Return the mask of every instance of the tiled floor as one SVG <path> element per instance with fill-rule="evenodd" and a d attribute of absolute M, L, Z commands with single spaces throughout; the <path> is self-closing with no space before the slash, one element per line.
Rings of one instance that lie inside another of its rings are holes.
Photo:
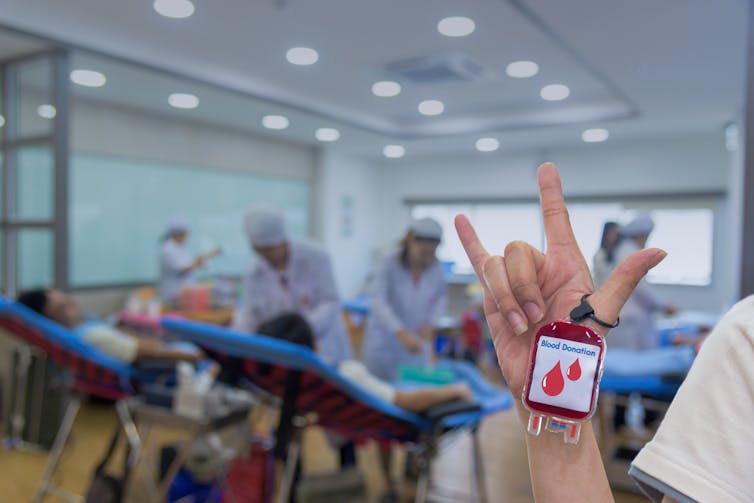
<path fill-rule="evenodd" d="M 490 417 L 483 423 L 480 434 L 484 440 L 482 447 L 486 479 L 486 487 L 490 502 L 524 503 L 532 501 L 525 448 L 521 430 L 513 413 L 505 412 Z M 104 451 L 115 424 L 115 417 L 110 407 L 91 404 L 83 408 L 75 424 L 71 440 L 55 480 L 74 492 L 82 493 L 89 482 L 94 465 Z M 0 501 L 18 503 L 29 501 L 45 464 L 47 454 L 0 450 Z M 470 435 L 461 436 L 442 453 L 436 464 L 435 478 L 440 481 L 444 489 L 468 491 L 471 481 Z M 328 471 L 335 468 L 336 460 L 321 430 L 312 429 L 304 436 L 304 472 Z M 358 450 L 359 464 L 365 476 L 371 501 L 378 501 L 384 485 L 377 469 L 379 462 L 375 445 L 368 445 Z M 645 501 L 642 497 L 629 493 L 616 492 L 616 502 L 625 503 Z M 154 432 L 162 441 L 176 436 L 175 432 Z M 146 503 L 142 497 L 136 497 L 139 503 Z M 58 501 L 51 496 L 45 501 Z"/>

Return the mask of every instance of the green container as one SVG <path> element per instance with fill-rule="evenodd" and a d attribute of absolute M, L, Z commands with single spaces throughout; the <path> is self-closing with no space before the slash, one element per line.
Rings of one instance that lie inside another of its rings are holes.
<path fill-rule="evenodd" d="M 452 370 L 443 368 L 429 368 L 418 366 L 413 366 L 403 365 L 399 367 L 399 376 L 401 381 L 442 385 L 452 383 L 456 381 L 455 373 Z"/>

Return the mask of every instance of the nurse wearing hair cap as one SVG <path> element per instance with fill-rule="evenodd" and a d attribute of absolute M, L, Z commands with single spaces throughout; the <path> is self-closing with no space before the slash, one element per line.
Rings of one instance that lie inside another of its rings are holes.
<path fill-rule="evenodd" d="M 184 246 L 188 236 L 189 228 L 188 222 L 181 218 L 175 218 L 168 223 L 160 255 L 160 277 L 158 289 L 161 300 L 168 304 L 175 304 L 182 286 L 193 281 L 195 271 L 203 266 L 207 260 L 221 253 L 222 249 L 218 248 L 204 255 L 195 256 Z"/>
<path fill-rule="evenodd" d="M 367 321 L 364 352 L 365 363 L 371 372 L 382 379 L 392 381 L 398 377 L 399 365 L 428 365 L 432 350 L 434 330 L 447 308 L 447 292 L 441 266 L 435 254 L 442 237 L 442 228 L 438 222 L 430 218 L 423 218 L 412 222 L 398 250 L 386 257 L 375 275 L 370 293 L 370 313 Z"/>
<path fill-rule="evenodd" d="M 659 344 L 656 326 L 656 315 L 659 311 L 669 315 L 678 311 L 675 306 L 658 296 L 646 279 L 642 278 L 623 307 L 620 314 L 620 325 L 611 331 L 609 341 L 610 347 L 638 350 L 644 350 L 657 348 Z M 622 240 L 615 252 L 614 262 L 618 264 L 631 254 L 645 248 L 648 238 L 654 228 L 654 222 L 648 214 L 642 213 L 621 228 Z"/>
<path fill-rule="evenodd" d="M 312 327 L 317 339 L 317 349 L 320 355 L 331 363 L 336 364 L 354 357 L 341 315 L 340 302 L 336 287 L 330 258 L 322 248 L 313 244 L 289 239 L 286 229 L 283 215 L 278 209 L 258 207 L 247 211 L 244 220 L 244 228 L 257 258 L 243 278 L 243 299 L 234 316 L 233 329 L 245 333 L 254 333 L 262 323 L 284 313 L 296 312 L 304 316 Z"/>

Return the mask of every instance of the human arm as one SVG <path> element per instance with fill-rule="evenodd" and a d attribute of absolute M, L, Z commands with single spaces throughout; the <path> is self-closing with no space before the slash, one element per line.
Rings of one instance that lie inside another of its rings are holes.
<path fill-rule="evenodd" d="M 244 275 L 243 284 L 243 288 L 241 301 L 235 311 L 231 323 L 231 329 L 237 332 L 249 334 L 254 332 L 258 326 L 260 322 L 255 313 L 254 301 L 255 297 L 253 289 L 254 283 L 253 272 L 251 271 Z"/>
<path fill-rule="evenodd" d="M 754 471 L 754 457 L 750 448 L 754 443 L 754 433 L 747 419 L 754 415 L 754 402 L 751 398 L 754 381 L 754 296 L 750 296 L 737 303 L 718 323 L 703 344 L 689 372 L 667 411 L 653 439 L 640 452 L 633 461 L 629 474 L 653 500 L 659 502 L 664 495 L 675 497 L 679 501 L 710 501 L 719 502 L 754 501 L 754 487 L 751 476 Z M 669 492 L 667 488 L 674 490 L 678 495 Z"/>
<path fill-rule="evenodd" d="M 490 256 L 482 245 L 468 220 L 461 215 L 455 219 L 459 237 L 484 288 L 484 309 L 501 368 L 517 404 L 517 409 L 523 421 L 528 414 L 520 400 L 529 363 L 530 346 L 536 331 L 545 323 L 566 318 L 584 294 L 590 294 L 589 301 L 600 318 L 613 322 L 636 285 L 649 269 L 661 261 L 666 253 L 657 249 L 647 249 L 634 253 L 618 264 L 601 288 L 592 294 L 594 286 L 586 263 L 576 243 L 563 197 L 560 179 L 554 165 L 545 163 L 538 170 L 540 197 L 547 246 L 546 254 L 521 241 L 513 241 L 506 246 L 504 256 Z M 591 424 L 584 423 L 578 445 L 567 444 L 554 435 L 526 436 L 535 501 L 547 503 L 567 500 L 590 502 L 613 501 Z M 583 323 L 604 336 L 607 330 L 588 321 Z"/>
<path fill-rule="evenodd" d="M 646 279 L 642 279 L 637 285 L 633 293 L 633 298 L 645 309 L 649 311 L 660 311 L 667 315 L 672 315 L 678 310 L 676 306 L 662 298 L 660 295 L 658 295 Z"/>
<path fill-rule="evenodd" d="M 407 330 L 390 303 L 390 275 L 391 267 L 393 267 L 391 258 L 384 259 L 374 277 L 369 291 L 370 311 L 369 316 L 375 318 L 379 323 L 387 328 L 401 343 L 407 350 L 413 353 L 419 353 L 422 349 L 422 342 L 420 336 Z"/>
<path fill-rule="evenodd" d="M 188 361 L 197 361 L 205 357 L 201 351 L 191 351 L 182 349 L 174 348 L 157 340 L 140 337 L 137 340 L 137 349 L 136 360 L 156 359 L 161 360 Z"/>
<path fill-rule="evenodd" d="M 205 263 L 205 259 L 203 255 L 198 255 L 200 256 L 195 257 L 192 262 L 182 268 L 178 269 L 178 273 L 181 275 L 184 275 L 194 271 L 195 270 L 203 267 Z"/>
<path fill-rule="evenodd" d="M 417 353 L 421 352 L 423 347 L 422 343 L 422 339 L 428 337 L 423 334 L 415 334 L 408 331 L 409 330 L 401 329 L 394 333 L 395 335 L 401 343 L 409 352 L 413 353 Z"/>
<path fill-rule="evenodd" d="M 339 316 L 341 308 L 331 261 L 328 255 L 323 250 L 315 250 L 312 256 L 312 280 L 314 284 L 315 298 L 310 300 L 314 303 L 309 306 L 302 306 L 302 313 L 313 328 L 316 334 L 323 334 L 330 325 L 334 316 Z"/>
<path fill-rule="evenodd" d="M 158 340 L 130 334 L 105 324 L 97 324 L 85 330 L 82 335 L 83 339 L 104 354 L 128 364 L 145 359 L 180 360 L 194 361 L 204 357 L 200 351 L 189 351 L 182 349 L 172 348 Z"/>
<path fill-rule="evenodd" d="M 441 269 L 438 266 L 433 272 L 431 278 L 433 286 L 433 291 L 431 295 L 427 322 L 419 328 L 418 334 L 421 339 L 427 341 L 434 341 L 436 329 L 440 324 L 442 317 L 446 314 L 448 302 L 447 293 L 447 286 L 442 275 Z"/>
<path fill-rule="evenodd" d="M 360 362 L 352 360 L 348 360 L 341 363 L 338 368 L 339 373 L 345 378 L 371 394 L 406 410 L 413 412 L 421 412 L 441 403 L 457 399 L 470 400 L 472 396 L 471 392 L 467 385 L 463 383 L 441 386 L 420 388 L 412 390 L 398 390 L 389 383 L 380 379 L 373 374 Z"/>
<path fill-rule="evenodd" d="M 393 334 L 405 329 L 402 322 L 392 307 L 389 300 L 391 259 L 387 258 L 382 261 L 374 277 L 369 290 L 369 302 L 370 316 L 374 317 L 383 325 L 387 327 Z"/>
<path fill-rule="evenodd" d="M 406 391 L 397 390 L 393 402 L 397 406 L 410 412 L 423 412 L 437 405 L 454 400 L 470 400 L 472 396 L 471 392 L 467 385 L 463 384 L 454 384 L 444 386 L 423 388 Z"/>
<path fill-rule="evenodd" d="M 434 328 L 438 326 L 442 317 L 447 314 L 448 300 L 447 285 L 443 276 L 442 271 L 438 263 L 432 277 L 434 289 L 431 299 L 428 321 L 428 325 Z"/>

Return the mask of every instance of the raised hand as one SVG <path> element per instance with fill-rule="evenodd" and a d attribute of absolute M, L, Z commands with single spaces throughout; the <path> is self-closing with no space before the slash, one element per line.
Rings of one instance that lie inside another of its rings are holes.
<path fill-rule="evenodd" d="M 561 182 L 555 164 L 545 163 L 540 166 L 537 173 L 547 248 L 544 254 L 529 244 L 521 241 L 513 241 L 507 245 L 502 256 L 488 254 L 467 218 L 461 214 L 455 218 L 456 230 L 467 254 L 484 288 L 484 310 L 496 350 L 498 360 L 509 387 L 516 398 L 521 394 L 529 361 L 529 355 L 532 338 L 538 328 L 548 322 L 567 319 L 571 310 L 578 305 L 583 294 L 592 294 L 588 299 L 598 317 L 609 322 L 614 321 L 639 280 L 665 257 L 665 252 L 656 248 L 637 251 L 618 264 L 603 286 L 595 292 L 588 266 L 575 240 L 562 192 Z M 589 321 L 584 322 L 603 336 L 608 330 Z"/>

